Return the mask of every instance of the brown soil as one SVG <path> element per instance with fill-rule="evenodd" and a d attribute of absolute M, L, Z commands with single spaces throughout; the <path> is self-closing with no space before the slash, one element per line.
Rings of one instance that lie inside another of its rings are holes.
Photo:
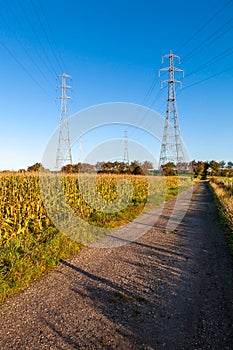
<path fill-rule="evenodd" d="M 60 264 L 55 270 L 34 283 L 31 287 L 6 301 L 0 308 L 0 350 L 68 349 L 164 349 L 168 350 L 181 349 L 233 349 L 233 274 L 231 262 L 212 196 L 206 183 L 200 183 L 197 187 L 185 218 L 174 232 L 166 233 L 164 229 L 176 199 L 167 202 L 157 225 L 135 242 L 116 248 L 85 248 L 75 257 Z"/>

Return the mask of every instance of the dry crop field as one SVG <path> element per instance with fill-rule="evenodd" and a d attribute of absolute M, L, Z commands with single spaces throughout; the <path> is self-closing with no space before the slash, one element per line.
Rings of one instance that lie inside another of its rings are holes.
<path fill-rule="evenodd" d="M 61 216 L 60 198 L 64 197 L 67 204 L 73 211 L 90 224 L 102 227 L 114 228 L 129 222 L 139 215 L 146 205 L 151 208 L 171 198 L 179 192 L 189 187 L 192 183 L 191 177 L 187 176 L 172 177 L 123 175 L 98 175 L 94 177 L 90 175 L 84 175 L 80 177 L 76 175 L 61 175 L 32 173 L 2 172 L 0 176 L 0 301 L 13 292 L 29 285 L 30 281 L 56 265 L 62 259 L 79 251 L 82 245 L 72 241 L 56 228 L 47 213 L 40 190 L 44 183 L 49 184 L 48 191 L 44 191 L 44 195 L 52 202 L 56 212 Z M 101 205 L 105 206 L 118 199 L 119 209 L 107 213 Z M 118 183 L 126 182 L 126 186 L 119 188 Z"/>
<path fill-rule="evenodd" d="M 218 200 L 219 205 L 220 217 L 222 222 L 226 228 L 226 236 L 228 243 L 230 251 L 233 258 L 233 178 L 221 177 L 212 177 L 210 180 L 210 184 L 215 193 Z"/>
<path fill-rule="evenodd" d="M 229 222 L 232 228 L 233 226 L 233 180 L 232 178 L 220 177 L 215 177 L 211 178 L 210 183 L 216 194 L 222 206 L 222 209 L 226 218 Z"/>
<path fill-rule="evenodd" d="M 80 189 L 78 175 L 68 175 L 60 176 L 52 175 L 45 175 L 47 181 L 51 181 L 62 182 L 62 188 L 67 202 L 72 208 L 77 213 L 87 220 L 98 225 L 109 225 L 113 227 L 122 225 L 130 221 L 138 215 L 147 201 L 151 206 L 158 205 L 190 186 L 192 182 L 190 177 L 177 177 L 173 176 L 169 177 L 150 177 L 130 175 L 99 175 L 94 179 L 98 193 L 105 201 L 111 202 L 118 198 L 117 185 L 120 181 L 126 181 L 133 185 L 133 195 L 128 205 L 119 212 L 107 215 L 100 209 L 96 211 L 95 207 L 99 198 L 95 198 L 92 183 L 93 176 L 82 176 L 82 186 L 85 190 L 85 196 L 90 198 L 95 201 L 94 205 L 89 205 L 83 197 L 84 193 Z M 38 234 L 52 226 L 52 223 L 46 213 L 40 193 L 40 183 L 38 173 L 1 173 L 0 178 L 0 242 L 4 243 L 21 234 L 28 233 Z M 56 192 L 59 190 L 55 185 L 49 187 L 51 192 L 46 194 L 52 199 L 57 200 L 58 196 Z M 127 191 L 128 187 L 126 185 L 125 193 L 120 193 L 123 198 L 127 197 Z M 57 201 L 57 210 L 59 213 L 59 201 Z"/>

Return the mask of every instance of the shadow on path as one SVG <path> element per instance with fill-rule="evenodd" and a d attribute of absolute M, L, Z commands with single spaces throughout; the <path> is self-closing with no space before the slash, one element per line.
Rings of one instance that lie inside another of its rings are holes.
<path fill-rule="evenodd" d="M 212 196 L 205 183 L 201 183 L 191 202 L 189 211 L 175 232 L 165 233 L 164 229 L 174 203 L 167 202 L 157 225 L 137 241 L 114 249 L 101 249 L 85 248 L 75 257 L 67 261 L 62 260 L 60 266 L 52 273 L 47 275 L 26 291 L 4 305 L 1 310 L 0 339 L 1 350 L 50 349 L 68 350 L 73 349 L 119 349 L 123 350 L 154 349 L 158 350 L 191 349 L 232 349 L 233 339 L 233 330 L 232 267 Z"/>

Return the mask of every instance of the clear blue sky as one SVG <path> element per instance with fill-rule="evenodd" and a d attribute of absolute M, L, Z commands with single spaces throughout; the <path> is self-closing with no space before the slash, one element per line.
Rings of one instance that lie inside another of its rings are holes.
<path fill-rule="evenodd" d="M 183 138 L 192 159 L 203 160 L 233 161 L 233 42 L 233 1 L 207 0 L 184 1 L 126 0 L 113 1 L 109 0 L 66 0 L 1 0 L 0 15 L 1 100 L 0 157 L 0 170 L 25 168 L 42 159 L 43 152 L 50 137 L 59 123 L 59 106 L 56 75 L 65 72 L 71 75 L 73 90 L 71 94 L 73 101 L 69 108 L 70 115 L 87 107 L 106 102 L 127 102 L 147 105 L 164 115 L 166 107 L 166 86 L 160 93 L 160 83 L 166 76 L 157 82 L 148 99 L 145 97 L 161 65 L 161 57 L 171 50 L 182 58 L 179 68 L 184 70 L 183 90 L 178 93 L 177 101 L 180 124 Z M 129 137 L 135 137 L 143 143 L 143 133 L 129 129 Z M 88 148 L 83 139 L 83 149 Z"/>

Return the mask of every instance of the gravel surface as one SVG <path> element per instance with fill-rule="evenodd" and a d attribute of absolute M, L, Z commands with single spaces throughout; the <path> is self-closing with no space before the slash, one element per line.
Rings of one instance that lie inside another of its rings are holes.
<path fill-rule="evenodd" d="M 164 349 L 168 350 L 183 349 L 233 349 L 233 271 L 223 232 L 220 226 L 212 196 L 206 183 L 200 183 L 195 190 L 189 209 L 184 219 L 174 232 L 166 233 L 165 226 L 174 205 L 175 199 L 167 202 L 156 226 L 135 242 L 116 248 L 86 248 L 70 260 L 64 261 L 51 273 L 34 282 L 31 287 L 6 301 L 0 308 L 0 350 L 68 349 Z"/>

